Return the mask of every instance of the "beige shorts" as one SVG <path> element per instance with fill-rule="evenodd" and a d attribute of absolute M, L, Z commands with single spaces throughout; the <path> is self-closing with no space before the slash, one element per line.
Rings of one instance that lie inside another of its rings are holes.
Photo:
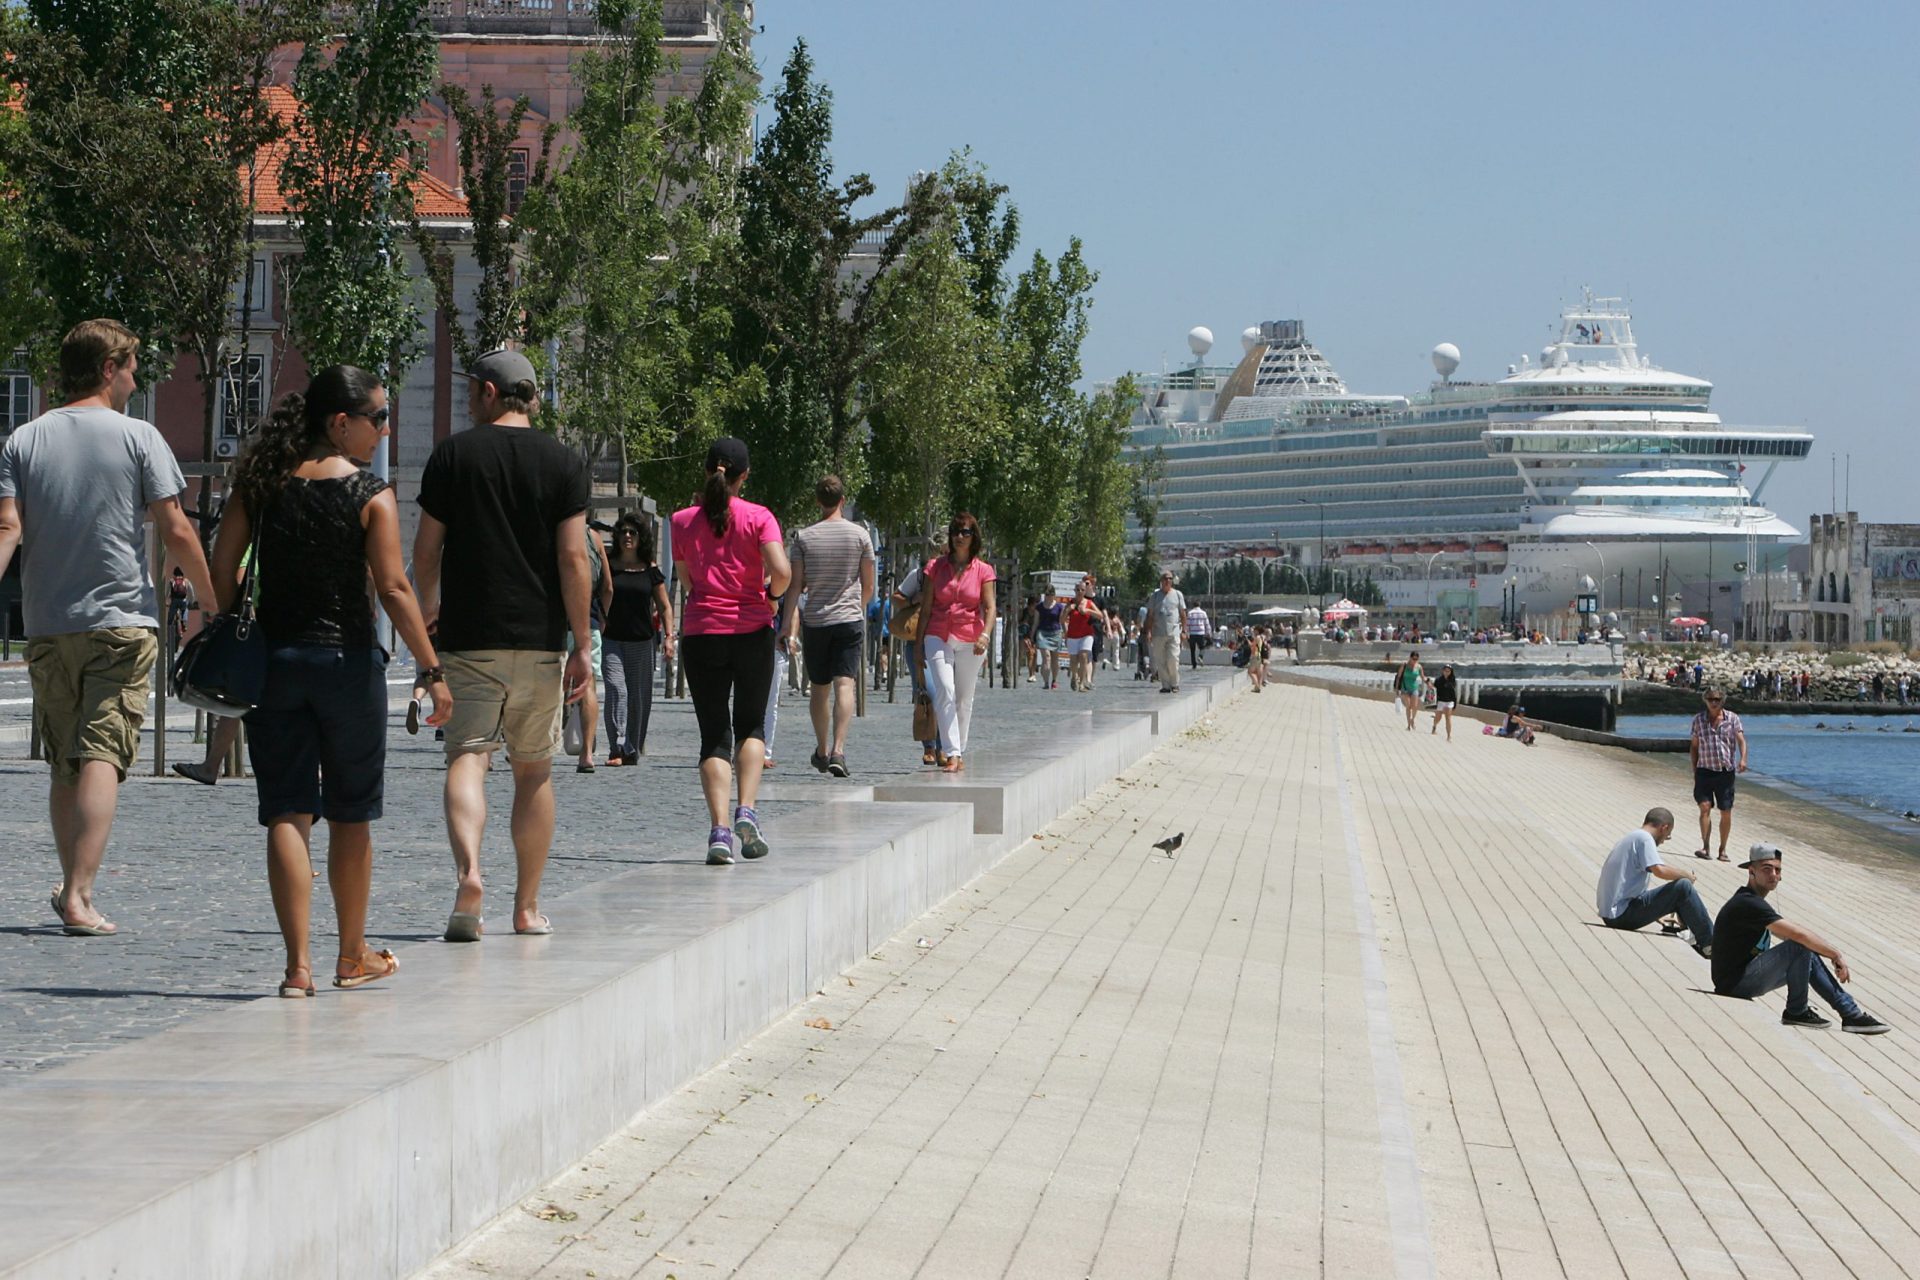
<path fill-rule="evenodd" d="M 564 654 L 557 652 L 518 650 L 480 650 L 440 654 L 454 706 L 445 730 L 445 754 L 449 761 L 460 755 L 489 752 L 505 747 L 510 761 L 528 764 L 550 759 L 561 741 Z"/>
<path fill-rule="evenodd" d="M 34 700 L 33 712 L 42 744 L 57 782 L 74 783 L 84 760 L 100 760 L 112 763 L 123 781 L 136 756 L 149 698 L 149 682 L 158 652 L 157 632 L 143 628 L 113 628 L 29 639 L 26 651 Z"/>

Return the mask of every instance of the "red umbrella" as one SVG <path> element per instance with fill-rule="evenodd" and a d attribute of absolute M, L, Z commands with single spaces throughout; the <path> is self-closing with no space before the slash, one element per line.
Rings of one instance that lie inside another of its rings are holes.
<path fill-rule="evenodd" d="M 1708 625 L 1706 619 L 1688 616 L 1682 616 L 1672 619 L 1670 625 L 1681 627 L 1695 627 Z"/>

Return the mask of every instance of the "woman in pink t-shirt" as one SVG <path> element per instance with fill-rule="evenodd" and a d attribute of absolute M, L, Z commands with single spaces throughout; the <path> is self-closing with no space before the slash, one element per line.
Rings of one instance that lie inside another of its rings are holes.
<path fill-rule="evenodd" d="M 752 860 L 769 852 L 754 807 L 765 758 L 763 721 L 774 673 L 774 615 L 769 597 L 785 593 L 791 574 L 778 522 L 768 509 L 739 497 L 750 467 L 745 443 L 728 436 L 711 445 L 705 463 L 706 479 L 699 503 L 675 513 L 671 519 L 675 573 L 689 595 L 683 614 L 681 656 L 701 736 L 700 772 L 711 821 L 707 858 L 709 865 L 732 864 L 737 851 Z M 730 827 L 725 818 L 737 763 L 738 799 Z"/>
<path fill-rule="evenodd" d="M 932 696 L 942 749 L 947 757 L 946 771 L 957 772 L 964 767 L 976 681 L 988 650 L 996 615 L 993 567 L 981 557 L 982 546 L 978 522 L 964 511 L 953 518 L 948 529 L 949 551 L 927 565 L 924 587 L 929 611 L 924 642 L 927 680 Z"/>

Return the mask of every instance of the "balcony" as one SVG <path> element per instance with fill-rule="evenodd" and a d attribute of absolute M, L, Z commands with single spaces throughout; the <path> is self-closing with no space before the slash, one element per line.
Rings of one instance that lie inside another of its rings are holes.
<path fill-rule="evenodd" d="M 594 0 L 429 0 L 429 14 L 434 31 L 440 35 L 589 36 L 596 32 Z M 687 0 L 678 3 L 671 0 L 663 5 L 663 23 L 667 42 L 702 41 L 712 39 L 723 11 L 731 6 L 744 21 L 752 21 L 751 0 Z"/>

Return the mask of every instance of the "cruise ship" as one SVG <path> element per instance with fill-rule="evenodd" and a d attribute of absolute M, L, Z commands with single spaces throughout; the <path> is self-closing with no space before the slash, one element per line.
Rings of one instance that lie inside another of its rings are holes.
<path fill-rule="evenodd" d="M 1299 589 L 1287 568 L 1325 563 L 1339 579 L 1372 576 L 1392 607 L 1433 607 L 1466 618 L 1489 606 L 1542 614 L 1570 608 L 1586 577 L 1595 580 L 1602 610 L 1640 621 L 1778 563 L 1799 532 L 1759 503 L 1778 465 L 1807 457 L 1813 437 L 1801 430 L 1727 426 L 1709 407 L 1711 382 L 1656 367 L 1640 352 L 1622 300 L 1587 294 L 1563 312 L 1558 340 L 1515 363 L 1496 382 L 1457 381 L 1460 352 L 1445 342 L 1432 352 L 1437 380 L 1413 396 L 1353 394 L 1298 320 L 1270 321 L 1245 330 L 1237 365 L 1207 365 L 1213 335 L 1199 328 L 1189 335 L 1194 365 L 1142 379 L 1128 449 L 1133 460 L 1158 457 L 1160 504 L 1156 537 L 1169 558 L 1253 556 L 1268 561 L 1271 590 Z"/>

